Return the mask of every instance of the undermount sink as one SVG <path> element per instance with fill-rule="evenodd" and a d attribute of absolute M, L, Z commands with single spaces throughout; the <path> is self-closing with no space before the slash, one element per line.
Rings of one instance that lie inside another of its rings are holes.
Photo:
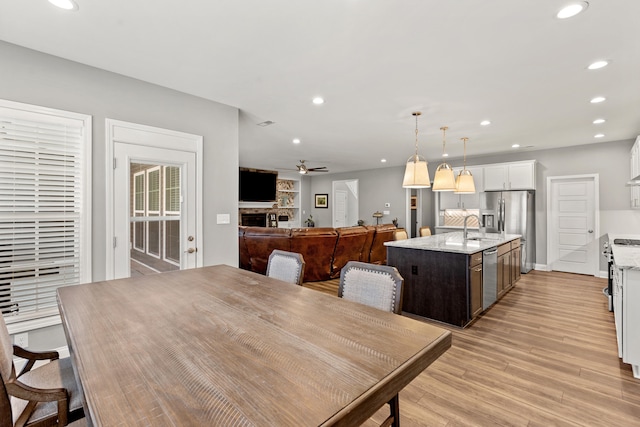
<path fill-rule="evenodd" d="M 466 241 L 467 240 L 478 241 L 491 241 L 500 240 L 500 236 L 470 236 L 472 237 L 467 237 Z"/>

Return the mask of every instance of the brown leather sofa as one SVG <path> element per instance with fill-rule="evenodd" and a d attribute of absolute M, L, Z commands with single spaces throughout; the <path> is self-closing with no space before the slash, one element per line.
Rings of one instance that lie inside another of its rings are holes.
<path fill-rule="evenodd" d="M 275 249 L 301 253 L 306 263 L 304 278 L 306 282 L 327 280 L 339 277 L 340 271 L 348 261 L 355 260 L 379 264 L 386 264 L 386 249 L 384 242 L 393 240 L 393 233 L 396 227 L 392 224 L 384 224 L 375 226 L 361 226 L 338 228 L 301 228 L 289 229 L 239 226 L 239 264 L 241 268 L 265 274 L 269 255 Z"/>

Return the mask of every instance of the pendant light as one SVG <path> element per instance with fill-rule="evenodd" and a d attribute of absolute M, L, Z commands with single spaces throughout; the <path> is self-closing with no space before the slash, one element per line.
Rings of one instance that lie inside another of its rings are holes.
<path fill-rule="evenodd" d="M 416 119 L 415 138 L 415 154 L 409 158 L 406 164 L 405 172 L 403 182 L 403 188 L 427 188 L 431 186 L 426 158 L 418 155 L 418 118 L 421 114 L 421 112 L 413 112 L 412 114 Z"/>
<path fill-rule="evenodd" d="M 454 193 L 459 194 L 472 194 L 476 192 L 475 189 L 474 179 L 470 171 L 466 169 L 466 142 L 470 138 L 464 137 L 460 139 L 462 139 L 464 143 L 463 170 L 459 174 L 456 181 L 456 188 Z"/>
<path fill-rule="evenodd" d="M 439 165 L 436 171 L 433 184 L 432 191 L 455 191 L 455 180 L 453 170 L 451 166 L 445 162 Z M 446 130 L 448 129 L 447 125 L 440 128 L 443 132 L 443 157 L 445 157 L 446 151 Z"/>

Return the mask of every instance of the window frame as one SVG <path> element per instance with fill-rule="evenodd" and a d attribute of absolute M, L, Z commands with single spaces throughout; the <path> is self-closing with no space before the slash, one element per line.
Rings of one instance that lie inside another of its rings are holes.
<path fill-rule="evenodd" d="M 80 181 L 79 190 L 80 201 L 79 206 L 78 244 L 80 248 L 77 265 L 79 270 L 77 282 L 67 284 L 70 285 L 91 282 L 92 278 L 92 241 L 91 236 L 92 228 L 92 178 L 91 174 L 92 150 L 92 117 L 88 115 L 40 106 L 0 99 L 0 115 L 15 120 L 25 120 L 33 122 L 61 124 L 72 124 L 80 130 L 79 144 L 77 158 L 79 162 L 80 171 L 77 176 Z M 49 326 L 61 323 L 58 307 L 56 306 L 20 315 L 3 314 L 10 334 L 22 332 Z"/>

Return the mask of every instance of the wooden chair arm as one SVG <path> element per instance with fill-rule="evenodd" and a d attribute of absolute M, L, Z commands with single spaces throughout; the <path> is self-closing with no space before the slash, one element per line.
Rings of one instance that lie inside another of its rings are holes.
<path fill-rule="evenodd" d="M 19 381 L 15 380 L 5 384 L 7 393 L 12 396 L 25 400 L 43 402 L 59 401 L 68 399 L 67 389 L 63 388 L 43 389 L 29 386 Z"/>
<path fill-rule="evenodd" d="M 56 351 L 52 351 L 34 352 L 23 348 L 13 344 L 13 354 L 18 357 L 23 358 L 28 360 L 27 362 L 21 371 L 17 376 L 18 377 L 31 370 L 37 360 L 55 360 L 59 359 L 59 353 Z"/>
<path fill-rule="evenodd" d="M 24 384 L 16 380 L 5 383 L 7 394 L 24 400 L 28 400 L 28 404 L 18 418 L 15 425 L 20 427 L 25 425 L 35 410 L 38 402 L 57 402 L 57 425 L 67 425 L 69 405 L 67 390 L 65 388 L 43 389 L 35 388 Z"/>

